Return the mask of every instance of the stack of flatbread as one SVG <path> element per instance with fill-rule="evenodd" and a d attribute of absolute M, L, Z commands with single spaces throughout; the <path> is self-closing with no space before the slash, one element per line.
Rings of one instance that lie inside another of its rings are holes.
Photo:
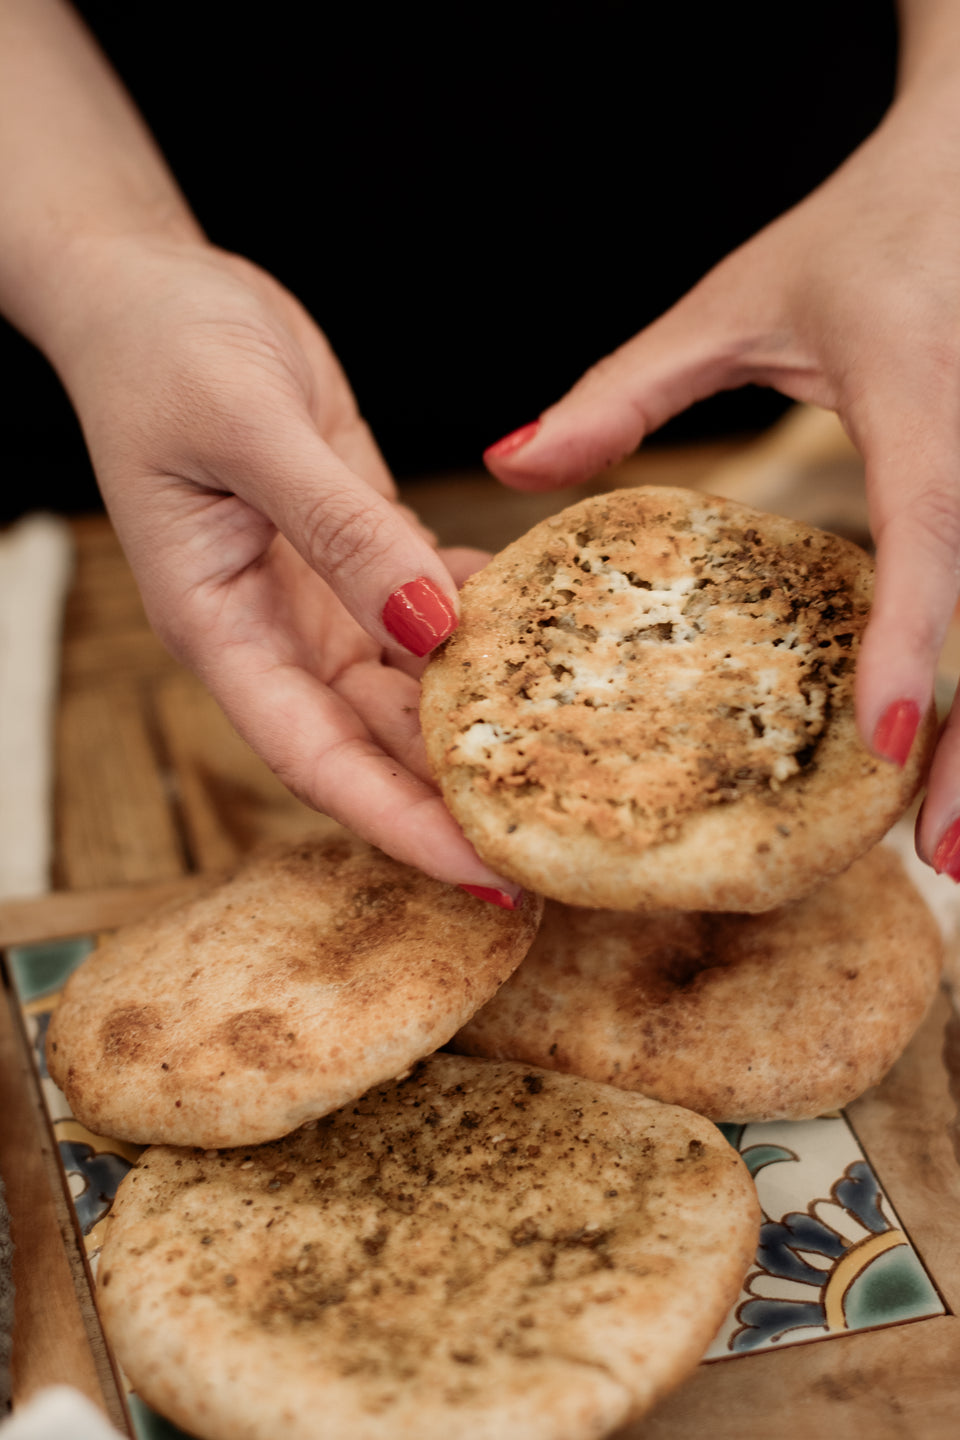
<path fill-rule="evenodd" d="M 873 756 L 860 741 L 854 720 L 854 666 L 872 595 L 873 562 L 848 541 L 717 498 L 678 489 L 642 488 L 594 497 L 538 525 L 469 582 L 462 595 L 462 624 L 424 676 L 422 714 L 428 752 L 448 805 L 486 862 L 551 898 L 531 955 L 453 1042 L 467 1055 L 511 1058 L 578 1074 L 694 1109 L 720 1122 L 808 1118 L 848 1103 L 886 1074 L 921 1021 L 938 983 L 943 951 L 935 923 L 893 854 L 876 844 L 908 806 L 921 782 L 936 726 L 931 712 L 904 768 Z"/>
<path fill-rule="evenodd" d="M 418 874 L 342 832 L 257 857 L 203 896 L 108 937 L 70 979 L 47 1035 L 48 1066 L 80 1119 L 102 1133 L 151 1144 L 118 1192 L 99 1266 L 99 1303 L 108 1335 L 135 1388 L 164 1414 L 205 1440 L 424 1437 L 504 1435 L 560 1440 L 604 1435 L 649 1407 L 696 1365 L 735 1298 L 756 1247 L 759 1217 L 754 1187 L 739 1156 L 708 1121 L 688 1111 L 591 1081 L 524 1065 L 435 1054 L 507 978 L 534 941 L 543 903 L 531 894 L 511 913 Z"/>
<path fill-rule="evenodd" d="M 106 939 L 71 979 L 49 1030 L 48 1063 L 77 1116 L 98 1132 L 152 1145 L 122 1185 L 99 1266 L 100 1308 L 120 1361 L 146 1400 L 204 1440 L 328 1437 L 599 1437 L 642 1413 L 694 1367 L 737 1295 L 756 1246 L 759 1214 L 751 1178 L 711 1121 L 813 1115 L 852 1099 L 891 1066 L 922 1016 L 939 973 L 938 933 L 891 855 L 873 845 L 910 801 L 922 774 L 929 728 L 903 772 L 864 751 L 852 723 L 852 671 L 871 592 L 869 561 L 843 542 L 718 501 L 660 489 L 603 497 L 551 519 L 501 555 L 464 591 L 462 627 L 426 672 L 423 716 L 428 749 L 449 805 L 485 859 L 529 888 L 513 913 L 406 869 L 341 831 L 256 857 L 203 896 Z"/>

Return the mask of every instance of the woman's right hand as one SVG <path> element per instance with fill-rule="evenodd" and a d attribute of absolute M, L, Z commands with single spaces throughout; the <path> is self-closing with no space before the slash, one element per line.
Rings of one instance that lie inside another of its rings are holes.
<path fill-rule="evenodd" d="M 511 905 L 520 891 L 485 867 L 449 815 L 430 778 L 418 722 L 418 679 L 426 654 L 457 626 L 457 585 L 486 558 L 476 551 L 438 553 L 430 536 L 397 501 L 394 485 L 327 341 L 292 296 L 254 265 L 204 244 L 134 238 L 88 245 L 81 256 L 85 284 L 73 287 L 54 342 L 58 366 L 81 419 L 103 494 L 138 581 L 151 623 L 172 652 L 202 678 L 239 731 L 294 793 L 396 857 L 444 880 L 483 888 L 496 903 Z"/>

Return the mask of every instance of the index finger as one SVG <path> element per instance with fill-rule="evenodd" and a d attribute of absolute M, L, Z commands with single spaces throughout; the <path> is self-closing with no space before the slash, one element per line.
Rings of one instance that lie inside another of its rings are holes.
<path fill-rule="evenodd" d="M 891 407 L 886 419 L 862 438 L 877 563 L 874 599 L 870 621 L 861 646 L 857 675 L 858 720 L 864 741 L 876 753 L 897 764 L 905 765 L 922 719 L 932 704 L 938 659 L 960 589 L 960 455 L 946 424 L 921 434 L 915 414 Z M 918 839 L 922 857 L 931 860 L 944 831 L 960 811 L 960 731 L 949 726 L 938 747 Z"/>

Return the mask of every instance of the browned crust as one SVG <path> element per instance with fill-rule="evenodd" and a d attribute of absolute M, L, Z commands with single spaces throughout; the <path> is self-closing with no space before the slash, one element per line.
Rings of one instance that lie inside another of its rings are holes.
<path fill-rule="evenodd" d="M 487 863 L 530 888 L 572 904 L 619 909 L 655 906 L 760 912 L 804 893 L 869 849 L 905 809 L 919 785 L 936 726 L 932 713 L 905 769 L 875 758 L 860 742 L 854 719 L 853 669 L 872 594 L 872 562 L 845 540 L 720 499 L 678 489 L 643 488 L 594 497 L 538 525 L 469 581 L 463 591 L 461 626 L 425 671 L 421 714 L 430 762 L 450 809 Z"/>
<path fill-rule="evenodd" d="M 168 1417 L 210 1440 L 310 1440 L 320 1413 L 328 1440 L 524 1436 L 528 1440 L 593 1440 L 643 1412 L 694 1367 L 735 1299 L 756 1247 L 759 1213 L 753 1185 L 738 1154 L 700 1117 L 568 1076 L 442 1055 L 419 1064 L 407 1080 L 379 1088 L 311 1129 L 270 1145 L 211 1156 L 167 1148 L 149 1150 L 121 1187 L 99 1266 L 100 1309 L 121 1363 L 139 1392 Z"/>
<path fill-rule="evenodd" d="M 716 1121 L 802 1120 L 849 1103 L 885 1074 L 914 1034 L 936 990 L 943 959 L 939 930 L 894 853 L 880 846 L 807 898 L 758 916 L 678 912 L 598 912 L 548 904 L 538 938 L 519 970 L 458 1035 L 452 1045 L 462 1053 L 521 1061 L 567 1071 L 690 1107 Z"/>
<path fill-rule="evenodd" d="M 96 1132 L 136 1142 L 217 1146 L 270 1140 L 356 1096 L 444 1043 L 521 961 L 537 929 L 542 903 L 528 895 L 517 912 L 501 910 L 410 869 L 345 833 L 276 849 L 247 862 L 234 877 L 200 897 L 108 936 L 71 978 L 48 1029 L 48 1068 L 79 1119 Z"/>

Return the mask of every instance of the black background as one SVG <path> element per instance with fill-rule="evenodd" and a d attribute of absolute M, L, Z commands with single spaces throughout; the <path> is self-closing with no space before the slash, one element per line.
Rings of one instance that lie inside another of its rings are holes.
<path fill-rule="evenodd" d="M 814 188 L 875 126 L 892 96 L 895 59 L 894 6 L 884 0 L 791 4 L 662 5 L 595 0 L 567 4 L 333 5 L 136 4 L 91 0 L 79 6 L 139 103 L 210 238 L 261 263 L 298 295 L 330 337 L 389 462 L 400 477 L 477 463 L 482 447 L 536 415 L 592 362 L 660 313 L 729 250 Z M 0 337 L 6 475 L 0 519 L 41 504 L 74 511 L 97 504 L 77 425 L 47 362 L 7 328 Z M 666 428 L 666 440 L 749 429 L 771 421 L 783 403 L 770 393 L 748 390 L 706 402 Z"/>

